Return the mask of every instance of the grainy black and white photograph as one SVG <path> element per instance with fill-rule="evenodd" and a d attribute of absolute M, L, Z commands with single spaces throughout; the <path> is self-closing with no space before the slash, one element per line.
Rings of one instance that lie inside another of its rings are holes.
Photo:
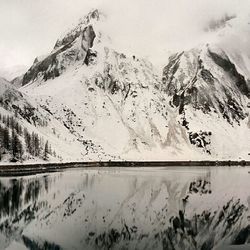
<path fill-rule="evenodd" d="M 0 250 L 250 250 L 250 0 L 24 0 L 0 0 Z"/>

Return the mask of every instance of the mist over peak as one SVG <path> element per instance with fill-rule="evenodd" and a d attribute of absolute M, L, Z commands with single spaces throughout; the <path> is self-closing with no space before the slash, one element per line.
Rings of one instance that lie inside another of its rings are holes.
<path fill-rule="evenodd" d="M 34 60 L 38 55 L 46 54 L 55 44 L 67 30 L 71 30 L 73 26 L 79 19 L 86 20 L 86 16 L 91 19 L 91 9 L 93 15 L 103 13 L 107 18 L 103 29 L 108 36 L 111 37 L 114 48 L 127 54 L 148 58 L 158 65 L 162 62 L 163 58 L 168 56 L 169 52 L 174 52 L 189 49 L 207 40 L 212 39 L 205 30 L 216 30 L 232 20 L 227 20 L 234 16 L 239 17 L 245 15 L 248 11 L 250 6 L 250 2 L 246 0 L 221 0 L 220 2 L 213 0 L 205 0 L 201 1 L 197 0 L 186 1 L 182 0 L 160 0 L 156 2 L 151 0 L 148 1 L 144 0 L 130 1 L 120 0 L 115 1 L 107 0 L 95 0 L 91 1 L 83 0 L 63 1 L 59 0 L 47 1 L 33 1 L 29 0 L 22 2 L 15 0 L 10 1 L 2 1 L 0 4 L 1 13 L 0 20 L 0 32 L 4 38 L 0 43 L 0 66 L 13 66 L 18 64 L 30 66 Z"/>
<path fill-rule="evenodd" d="M 209 32 L 217 30 L 221 28 L 223 28 L 227 25 L 229 25 L 229 21 L 237 17 L 236 15 L 232 15 L 224 14 L 221 18 L 217 19 L 211 19 L 208 23 L 204 29 L 207 32 Z"/>

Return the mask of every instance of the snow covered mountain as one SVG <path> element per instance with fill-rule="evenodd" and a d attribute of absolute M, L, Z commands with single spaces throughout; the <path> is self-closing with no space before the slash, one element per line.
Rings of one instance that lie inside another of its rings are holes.
<path fill-rule="evenodd" d="M 168 65 L 164 68 L 163 77 L 162 88 L 171 98 L 170 105 L 177 108 L 179 115 L 179 121 L 186 129 L 189 136 L 190 142 L 210 154 L 217 155 L 223 154 L 229 156 L 234 154 L 236 144 L 239 151 L 236 153 L 244 153 L 241 157 L 245 158 L 249 150 L 249 114 L 248 105 L 250 94 L 250 89 L 249 80 L 241 74 L 234 62 L 229 57 L 226 52 L 216 46 L 207 45 L 172 56 Z"/>
<path fill-rule="evenodd" d="M 249 118 L 250 76 L 248 69 L 249 55 L 241 48 L 228 46 L 228 40 L 232 41 L 232 33 L 234 38 L 240 35 L 234 32 L 237 27 L 237 18 L 225 19 L 222 25 L 218 26 L 214 31 L 208 30 L 215 39 L 209 39 L 209 44 L 205 43 L 192 49 L 178 53 L 167 59 L 161 76 L 151 63 L 144 59 L 126 55 L 113 49 L 112 41 L 105 29 L 105 21 L 108 17 L 96 9 L 82 19 L 77 26 L 58 39 L 50 54 L 36 58 L 32 66 L 23 76 L 16 80 L 15 85 L 23 86 L 19 89 L 30 100 L 38 105 L 41 110 L 52 120 L 47 123 L 53 130 L 52 136 L 58 133 L 57 146 L 61 149 L 70 148 L 69 154 L 59 153 L 64 160 L 111 160 L 115 159 L 138 160 L 226 159 L 249 159 L 250 122 Z M 228 28 L 230 36 L 223 35 Z M 48 131 L 49 137 L 52 131 Z"/>
<path fill-rule="evenodd" d="M 177 108 L 180 115 L 178 120 L 186 129 L 189 135 L 190 142 L 210 154 L 218 157 L 222 156 L 228 158 L 237 156 L 246 159 L 249 155 L 249 147 L 250 133 L 249 128 L 250 122 L 249 118 L 250 78 L 248 69 L 249 65 L 250 51 L 245 49 L 244 42 L 239 42 L 240 46 L 234 44 L 235 38 L 244 35 L 245 39 L 249 40 L 250 34 L 245 26 L 245 22 L 234 17 L 225 19 L 220 29 L 215 32 L 210 34 L 210 43 L 200 45 L 192 49 L 178 53 L 170 57 L 168 65 L 163 70 L 162 88 L 171 98 L 170 105 Z"/>

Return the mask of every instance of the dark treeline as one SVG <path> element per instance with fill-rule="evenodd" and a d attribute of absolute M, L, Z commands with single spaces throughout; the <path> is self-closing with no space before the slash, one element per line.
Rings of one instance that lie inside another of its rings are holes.
<path fill-rule="evenodd" d="M 44 141 L 44 139 L 34 132 L 30 133 L 27 129 L 22 127 L 13 116 L 0 115 L 0 160 L 2 160 L 3 155 L 8 154 L 11 156 L 11 161 L 15 162 L 16 161 L 21 161 L 25 159 L 30 156 L 31 156 L 47 160 L 52 153 L 51 147 L 48 142 L 49 141 Z"/>

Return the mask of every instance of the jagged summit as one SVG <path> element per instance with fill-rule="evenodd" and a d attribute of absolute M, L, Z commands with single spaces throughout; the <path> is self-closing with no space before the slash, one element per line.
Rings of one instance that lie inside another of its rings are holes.
<path fill-rule="evenodd" d="M 93 25 L 97 22 L 104 19 L 105 17 L 105 15 L 97 9 L 93 9 L 95 10 L 90 11 L 87 15 L 80 19 L 78 24 L 72 29 L 71 29 L 67 32 L 62 37 L 58 39 L 54 47 L 54 49 L 56 49 L 64 45 L 68 44 L 72 42 L 78 37 L 80 36 L 83 31 L 86 27 L 86 26 Z"/>
<path fill-rule="evenodd" d="M 78 25 L 67 33 L 60 39 L 56 43 L 52 52 L 48 55 L 42 58 L 36 58 L 32 66 L 24 76 L 22 80 L 22 86 L 23 86 L 32 81 L 38 79 L 46 81 L 49 79 L 57 77 L 63 73 L 68 67 L 76 62 L 82 61 L 87 65 L 91 59 L 89 58 L 96 54 L 90 50 L 93 46 L 94 40 L 97 35 L 94 26 L 96 22 L 100 20 L 103 15 L 97 10 L 93 10 L 81 20 Z"/>

